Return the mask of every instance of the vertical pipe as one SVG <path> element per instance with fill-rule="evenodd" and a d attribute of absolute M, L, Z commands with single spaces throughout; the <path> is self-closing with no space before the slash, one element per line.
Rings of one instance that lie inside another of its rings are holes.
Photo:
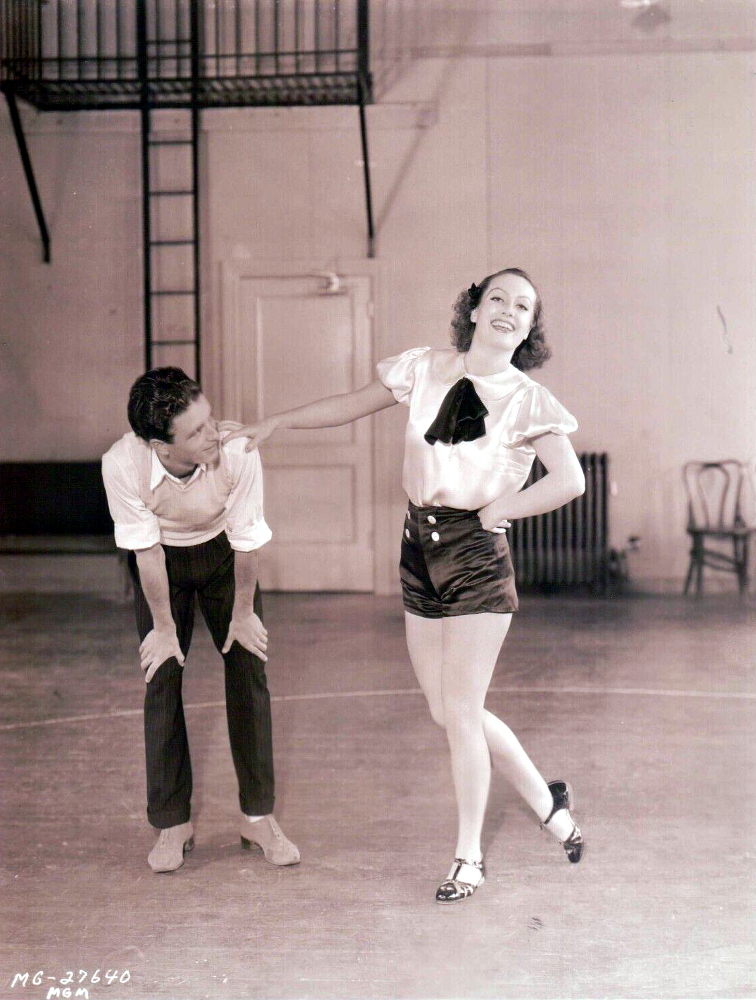
<path fill-rule="evenodd" d="M 297 74 L 300 70 L 300 0 L 294 0 L 294 39 L 295 61 L 295 71 Z"/>
<path fill-rule="evenodd" d="M 599 585 L 603 586 L 605 567 L 604 553 L 605 549 L 605 533 L 606 485 L 604 473 L 603 454 L 596 454 L 597 493 L 597 523 L 596 527 L 597 535 L 597 573 Z"/>
<path fill-rule="evenodd" d="M 61 0 L 56 0 L 57 56 L 58 79 L 63 79 L 63 65 L 62 60 L 63 42 L 62 23 Z"/>
<path fill-rule="evenodd" d="M 567 520 L 569 503 L 564 505 L 557 510 L 558 558 L 558 566 L 559 580 L 561 585 L 567 584 L 570 579 L 570 568 L 571 564 L 570 543 Z"/>
<path fill-rule="evenodd" d="M 144 363 L 147 370 L 152 369 L 152 312 L 151 289 L 151 230 L 150 207 L 149 146 L 150 113 L 147 77 L 147 43 L 146 0 L 136 0 L 137 54 L 138 75 L 140 87 L 142 189 L 143 239 L 143 299 L 144 335 Z"/>
<path fill-rule="evenodd" d="M 335 67 L 337 73 L 340 68 L 340 53 L 339 49 L 340 43 L 340 0 L 333 0 L 334 6 L 333 41 L 333 47 L 335 51 Z"/>
<path fill-rule="evenodd" d="M 19 24 L 20 56 L 20 60 L 19 64 L 24 78 L 28 78 L 28 20 L 27 16 L 28 12 L 28 7 L 22 5 L 17 8 L 18 12 L 17 16 Z"/>
<path fill-rule="evenodd" d="M 77 0 L 76 37 L 77 67 L 76 72 L 76 78 L 80 79 L 84 76 L 82 65 L 83 56 L 84 28 L 85 24 L 83 0 Z"/>
<path fill-rule="evenodd" d="M 220 77 L 220 56 L 221 36 L 220 13 L 220 4 L 216 2 L 214 9 L 215 11 L 214 21 L 215 31 L 215 57 L 216 69 L 215 73 L 216 77 Z M 194 34 L 192 30 L 192 46 L 194 43 Z"/>
<path fill-rule="evenodd" d="M 255 0 L 254 16 L 255 32 L 255 72 L 258 76 L 260 72 L 260 50 L 261 46 L 260 31 L 261 24 L 260 11 L 260 0 Z"/>
<path fill-rule="evenodd" d="M 507 532 L 507 538 L 515 572 L 516 579 L 524 580 L 526 552 L 525 547 L 525 530 L 524 518 L 512 523 L 512 527 Z"/>
<path fill-rule="evenodd" d="M 46 263 L 50 263 L 50 240 L 31 162 L 23 131 L 21 119 L 18 110 L 13 89 L 8 89 L 5 93 L 12 123 L 22 161 L 23 167 L 33 204 L 43 245 L 43 258 Z"/>
<path fill-rule="evenodd" d="M 568 562 L 567 571 L 567 581 L 571 584 L 576 582 L 577 573 L 576 571 L 577 551 L 575 526 L 576 504 L 576 499 L 566 505 L 565 522 L 565 532 L 567 543 Z"/>
<path fill-rule="evenodd" d="M 357 28 L 358 36 L 358 77 L 363 81 L 362 85 L 364 90 L 366 103 L 372 102 L 372 81 L 370 71 L 370 41 L 368 0 L 358 0 L 357 14 L 358 18 Z"/>
<path fill-rule="evenodd" d="M 19 75 L 23 78 L 25 73 L 24 58 L 24 26 L 23 22 L 24 6 L 17 6 L 14 14 L 15 32 L 17 39 L 18 52 L 17 57 L 17 63 Z"/>
<path fill-rule="evenodd" d="M 101 57 L 103 56 L 102 49 L 102 36 L 103 32 L 102 17 L 101 0 L 97 0 L 96 5 L 96 49 L 97 53 L 96 74 L 98 81 L 101 76 Z"/>
<path fill-rule="evenodd" d="M 115 75 L 117 79 L 123 79 L 126 75 L 126 68 L 121 61 L 122 50 L 121 39 L 121 0 L 115 0 L 114 22 L 115 36 L 116 60 L 116 66 Z"/>
<path fill-rule="evenodd" d="M 63 12 L 61 9 L 62 0 L 58 0 L 58 79 L 62 81 L 65 70 L 63 60 L 63 47 L 65 44 L 65 37 L 63 33 Z"/>
<path fill-rule="evenodd" d="M 240 65 L 240 54 L 242 47 L 242 33 L 241 10 L 239 4 L 239 0 L 235 0 L 235 74 L 238 78 L 241 74 Z"/>
<path fill-rule="evenodd" d="M 375 254 L 374 249 L 374 226 L 372 205 L 371 184 L 367 132 L 363 85 L 361 80 L 358 80 L 360 129 L 363 158 L 363 170 L 366 202 L 368 237 L 368 258 L 373 258 Z"/>
<path fill-rule="evenodd" d="M 536 558 L 535 577 L 535 582 L 540 584 L 544 583 L 545 575 L 546 558 L 545 551 L 545 535 L 544 520 L 542 516 L 534 517 L 535 525 L 536 546 L 535 551 Z M 536 459 L 533 480 L 535 483 L 540 477 L 537 471 L 537 461 Z"/>
<path fill-rule="evenodd" d="M 18 39 L 18 31 L 16 25 L 16 12 L 14 2 L 9 5 L 9 53 L 13 75 L 16 79 L 20 74 L 20 68 L 17 61 L 19 44 Z"/>
<path fill-rule="evenodd" d="M 315 72 L 317 73 L 320 68 L 320 0 L 314 0 L 314 35 L 315 57 Z"/>
<path fill-rule="evenodd" d="M 593 542 L 591 530 L 591 512 L 595 490 L 593 475 L 593 468 L 590 453 L 586 453 L 584 457 L 586 482 L 586 492 L 583 498 L 584 507 L 583 516 L 585 563 L 585 574 L 586 582 L 590 582 L 593 577 L 593 560 L 592 556 Z"/>
<path fill-rule="evenodd" d="M 574 519 L 575 542 L 576 556 L 576 580 L 581 583 L 584 582 L 584 562 L 585 542 L 583 526 L 584 520 L 584 513 L 586 494 L 588 489 L 587 478 L 586 479 L 586 493 L 578 497 L 574 502 L 574 508 L 575 512 Z M 585 462 L 584 455 L 580 454 L 579 458 L 580 464 L 585 475 Z"/>
<path fill-rule="evenodd" d="M 554 532 L 555 579 L 555 582 L 561 584 L 565 582 L 565 540 L 563 527 L 564 523 L 564 506 L 553 510 Z"/>
<path fill-rule="evenodd" d="M 12 29 L 13 21 L 13 15 L 10 2 L 6 2 L 3 7 L 4 13 L 5 30 L 3 34 L 4 43 L 4 55 L 9 60 L 8 67 L 8 77 L 12 79 L 15 75 L 15 68 L 13 64 L 14 54 L 15 56 L 14 38 Z"/>
<path fill-rule="evenodd" d="M 35 1 L 35 4 L 29 8 L 27 16 L 28 18 L 29 43 L 28 54 L 28 65 L 27 70 L 29 78 L 34 79 L 36 74 L 36 37 L 35 33 L 36 25 L 36 17 L 39 5 Z"/>
<path fill-rule="evenodd" d="M 274 62 L 276 75 L 280 72 L 280 62 L 279 58 L 280 52 L 280 0 L 274 0 L 274 49 L 275 57 Z"/>
<path fill-rule="evenodd" d="M 593 547 L 594 559 L 594 577 L 593 582 L 595 587 L 600 580 L 601 568 L 601 535 L 600 531 L 601 511 L 601 505 L 600 460 L 600 455 L 596 452 L 593 456 L 594 495 L 593 510 L 593 531 L 594 543 Z"/>
<path fill-rule="evenodd" d="M 43 70 L 42 29 L 42 9 L 41 4 L 37 4 L 36 10 L 37 14 L 36 22 L 37 38 L 37 66 L 36 75 L 38 79 L 43 79 Z"/>
<path fill-rule="evenodd" d="M 537 583 L 538 573 L 538 569 L 540 565 L 540 541 L 539 520 L 537 516 L 527 517 L 527 521 L 529 532 L 529 540 L 530 552 L 529 557 L 530 573 L 529 582 L 533 585 Z M 534 482 L 534 474 L 532 469 L 524 488 L 526 488 Z"/>
<path fill-rule="evenodd" d="M 198 96 L 199 76 L 199 16 L 196 2 L 191 2 L 191 28 L 190 32 L 191 50 L 191 102 L 192 132 L 192 157 L 193 255 L 194 279 L 193 286 L 195 358 L 195 381 L 200 382 L 201 378 L 201 315 L 200 300 L 201 288 L 200 284 L 199 231 L 199 106 Z"/>
<path fill-rule="evenodd" d="M 600 457 L 601 465 L 601 495 L 602 499 L 601 510 L 601 577 L 602 591 L 606 591 L 608 584 L 608 558 L 609 554 L 608 533 L 608 457 L 606 453 L 602 453 Z"/>
<path fill-rule="evenodd" d="M 591 489 L 590 501 L 587 512 L 588 553 L 590 558 L 590 582 L 595 585 L 597 564 L 596 555 L 596 509 L 597 505 L 596 484 L 596 456 L 592 451 L 588 456 L 588 473 L 590 477 Z"/>
<path fill-rule="evenodd" d="M 16 31 L 18 39 L 18 64 L 19 72 L 22 78 L 26 75 L 25 58 L 25 28 L 24 17 L 26 9 L 22 6 L 17 5 L 15 15 L 16 27 Z"/>
<path fill-rule="evenodd" d="M 552 585 L 555 581 L 555 550 L 554 527 L 554 511 L 550 511 L 542 515 L 544 526 L 544 540 L 545 562 L 546 582 Z M 544 471 L 539 463 L 539 479 L 543 477 Z"/>
<path fill-rule="evenodd" d="M 523 529 L 523 543 L 525 550 L 525 575 L 524 582 L 532 585 L 534 582 L 534 562 L 535 540 L 535 517 L 527 517 L 518 522 L 521 529 Z M 533 478 L 529 475 L 527 486 Z"/>
<path fill-rule="evenodd" d="M 177 79 L 182 77 L 182 61 L 181 56 L 182 48 L 180 42 L 181 37 L 180 30 L 180 10 L 181 0 L 174 0 L 173 15 L 173 29 L 174 37 L 176 41 L 175 48 L 176 61 L 175 62 L 175 76 Z"/>
<path fill-rule="evenodd" d="M 154 0 L 153 11 L 154 9 L 154 41 L 155 77 L 159 79 L 162 73 L 162 53 L 163 49 L 162 42 L 162 20 L 161 11 L 162 5 L 161 0 Z"/>
<path fill-rule="evenodd" d="M 11 17 L 12 21 L 13 55 L 15 76 L 19 78 L 23 78 L 23 33 L 21 19 L 21 15 L 23 8 L 18 7 L 17 3 L 13 4 Z"/>

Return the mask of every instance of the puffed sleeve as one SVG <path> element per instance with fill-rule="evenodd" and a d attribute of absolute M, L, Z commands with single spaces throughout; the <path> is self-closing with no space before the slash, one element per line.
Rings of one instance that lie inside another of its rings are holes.
<path fill-rule="evenodd" d="M 376 366 L 378 377 L 383 384 L 391 391 L 398 402 L 409 405 L 415 379 L 415 375 L 418 362 L 430 349 L 429 347 L 421 347 L 408 350 L 398 355 L 379 361 Z"/>
<path fill-rule="evenodd" d="M 553 395 L 549 390 L 539 384 L 535 384 L 528 388 L 524 396 L 513 425 L 508 444 L 513 447 L 517 447 L 529 440 L 546 433 L 572 434 L 578 427 L 577 421 Z"/>

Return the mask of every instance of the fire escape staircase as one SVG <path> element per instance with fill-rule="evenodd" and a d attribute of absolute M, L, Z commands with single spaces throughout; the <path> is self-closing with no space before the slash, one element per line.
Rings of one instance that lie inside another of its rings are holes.
<path fill-rule="evenodd" d="M 369 62 L 369 0 L 227 0 L 222 4 L 215 0 L 0 0 L 0 89 L 4 93 L 39 228 L 45 262 L 51 259 L 50 238 L 18 107 L 19 99 L 42 111 L 128 110 L 140 112 L 141 128 L 144 336 L 144 365 L 178 364 L 199 379 L 201 350 L 200 251 L 198 149 L 201 111 L 214 108 L 349 105 L 358 106 L 367 220 L 367 254 L 374 256 L 374 233 L 365 106 L 373 101 Z"/>

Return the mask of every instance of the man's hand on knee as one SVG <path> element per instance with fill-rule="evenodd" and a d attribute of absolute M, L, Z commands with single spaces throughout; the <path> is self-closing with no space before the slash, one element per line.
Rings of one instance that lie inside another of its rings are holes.
<path fill-rule="evenodd" d="M 145 671 L 145 682 L 149 683 L 157 670 L 164 662 L 174 656 L 182 667 L 185 659 L 178 642 L 176 631 L 175 627 L 164 629 L 152 628 L 140 645 L 141 668 Z"/>
<path fill-rule="evenodd" d="M 267 662 L 266 650 L 268 634 L 260 618 L 253 612 L 245 617 L 231 620 L 226 641 L 222 649 L 222 654 L 228 652 L 235 640 L 263 661 Z"/>

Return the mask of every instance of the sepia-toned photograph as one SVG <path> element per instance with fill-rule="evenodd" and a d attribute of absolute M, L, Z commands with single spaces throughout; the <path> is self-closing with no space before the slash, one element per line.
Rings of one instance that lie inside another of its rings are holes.
<path fill-rule="evenodd" d="M 756 1000 L 756 0 L 0 0 L 0 761 L 0 1000 Z"/>

